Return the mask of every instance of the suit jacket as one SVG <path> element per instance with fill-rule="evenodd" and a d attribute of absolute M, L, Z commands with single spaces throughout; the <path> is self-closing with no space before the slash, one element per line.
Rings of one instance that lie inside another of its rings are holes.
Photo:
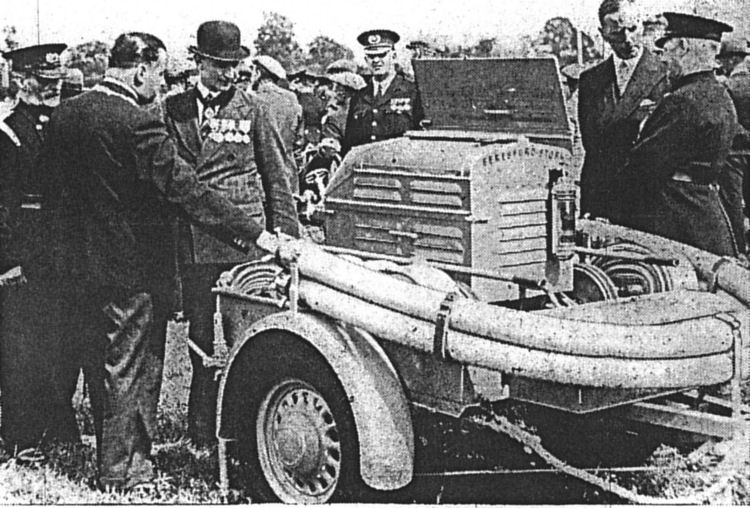
<path fill-rule="evenodd" d="M 295 193 L 298 189 L 298 178 L 295 160 L 295 152 L 304 148 L 304 132 L 305 128 L 302 107 L 293 92 L 284 89 L 273 83 L 267 81 L 258 86 L 257 95 L 269 104 L 272 117 L 277 125 L 285 147 L 287 156 L 291 162 L 289 169 L 293 171 L 289 174 L 291 190 Z"/>
<path fill-rule="evenodd" d="M 194 88 L 183 93 L 168 97 L 165 104 L 166 122 L 169 130 L 176 139 L 180 156 L 194 166 L 198 179 L 210 188 L 224 196 L 251 216 L 255 222 L 272 231 L 277 228 L 290 235 L 299 236 L 297 217 L 288 179 L 290 163 L 279 130 L 273 121 L 270 105 L 256 96 L 251 96 L 235 88 L 229 102 L 216 113 L 213 132 L 204 136 L 199 128 L 197 92 Z M 181 245 L 184 261 L 188 263 L 228 263 L 246 261 L 247 256 L 219 242 L 199 226 L 182 230 Z M 227 138 L 229 134 L 246 131 L 246 136 L 243 141 Z"/>
<path fill-rule="evenodd" d="M 581 74 L 579 86 L 578 113 L 581 138 L 586 153 L 581 174 L 581 211 L 618 222 L 621 214 L 620 210 L 623 200 L 627 199 L 620 191 L 615 176 L 624 166 L 628 152 L 636 140 L 641 123 L 668 90 L 665 67 L 645 48 L 623 95 L 618 100 L 614 64 L 612 57 Z"/>
<path fill-rule="evenodd" d="M 239 240 L 253 244 L 264 228 L 252 216 L 198 179 L 193 167 L 179 157 L 177 147 L 161 119 L 138 106 L 132 91 L 113 80 L 106 80 L 91 91 L 62 102 L 52 115 L 42 156 L 43 166 L 55 174 L 58 199 L 53 205 L 58 212 L 58 229 L 61 239 L 67 246 L 67 261 L 71 274 L 93 285 L 142 291 L 173 279 L 174 254 L 172 236 L 174 218 L 179 213 L 228 243 Z"/>
<path fill-rule="evenodd" d="M 632 189 L 624 225 L 674 239 L 720 255 L 738 255 L 731 224 L 732 210 L 725 210 L 716 183 L 720 181 L 724 165 L 738 126 L 733 103 L 724 86 L 718 83 L 713 72 L 708 71 L 686 75 L 675 83 L 673 92 L 667 94 L 647 121 L 622 173 L 625 187 Z"/>
<path fill-rule="evenodd" d="M 408 130 L 417 129 L 423 117 L 423 110 L 416 85 L 401 74 L 397 74 L 386 91 L 380 97 L 374 98 L 374 86 L 371 80 L 365 88 L 360 91 L 351 99 L 346 126 L 343 149 L 344 153 L 354 146 L 401 136 Z"/>

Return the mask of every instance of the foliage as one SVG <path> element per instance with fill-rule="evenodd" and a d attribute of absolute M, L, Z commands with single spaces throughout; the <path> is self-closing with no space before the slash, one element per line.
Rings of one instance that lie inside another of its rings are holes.
<path fill-rule="evenodd" d="M 2 41 L 0 41 L 0 52 L 11 51 L 17 49 L 20 45 L 17 39 L 17 28 L 13 25 L 5 25 L 0 32 L 2 35 Z"/>
<path fill-rule="evenodd" d="M 321 71 L 331 63 L 340 59 L 346 59 L 350 60 L 354 58 L 354 54 L 352 50 L 327 36 L 319 35 L 312 40 L 308 46 L 306 61 L 307 66 L 313 68 L 314 70 Z"/>
<path fill-rule="evenodd" d="M 84 77 L 84 85 L 88 88 L 102 79 L 107 68 L 110 48 L 106 43 L 95 40 L 80 44 L 67 50 L 66 65 L 67 67 L 80 69 L 83 73 Z"/>
<path fill-rule="evenodd" d="M 285 69 L 295 69 L 302 66 L 305 60 L 304 53 L 296 39 L 294 31 L 294 25 L 289 19 L 282 15 L 274 12 L 269 13 L 264 13 L 264 22 L 259 28 L 254 44 L 257 53 L 270 56 L 279 61 Z"/>
<path fill-rule="evenodd" d="M 558 17 L 547 20 L 541 32 L 532 44 L 538 53 L 548 53 L 556 56 L 561 66 L 567 65 L 576 62 L 578 48 L 576 28 L 567 17 Z M 592 38 L 583 31 L 582 35 L 583 53 L 583 63 L 594 62 L 602 57 Z"/>

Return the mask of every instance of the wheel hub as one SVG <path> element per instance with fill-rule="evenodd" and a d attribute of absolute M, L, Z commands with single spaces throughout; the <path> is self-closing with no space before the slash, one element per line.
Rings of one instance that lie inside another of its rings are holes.
<path fill-rule="evenodd" d="M 341 473 L 341 444 L 335 419 L 323 396 L 313 387 L 301 381 L 292 379 L 281 382 L 270 390 L 260 408 L 257 423 L 258 452 L 262 469 L 269 484 L 281 501 L 296 504 L 328 501 L 335 490 Z"/>
<path fill-rule="evenodd" d="M 318 435 L 318 429 L 314 420 L 299 412 L 294 412 L 285 416 L 276 431 L 275 438 L 275 446 L 281 462 L 287 467 L 301 474 L 309 474 L 316 468 L 320 452 L 320 441 Z"/>

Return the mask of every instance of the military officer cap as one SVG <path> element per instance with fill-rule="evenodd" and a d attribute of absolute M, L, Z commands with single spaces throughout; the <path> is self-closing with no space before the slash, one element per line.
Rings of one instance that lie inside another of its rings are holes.
<path fill-rule="evenodd" d="M 353 72 L 347 72 L 334 73 L 327 76 L 330 81 L 353 90 L 360 90 L 366 87 L 366 82 L 361 76 Z"/>
<path fill-rule="evenodd" d="M 277 60 L 270 56 L 266 55 L 259 55 L 253 58 L 253 64 L 264 69 L 276 78 L 282 80 L 287 80 L 287 74 L 282 65 Z"/>
<path fill-rule="evenodd" d="M 67 74 L 62 67 L 60 59 L 60 54 L 67 48 L 67 44 L 42 44 L 23 48 L 3 53 L 4 57 L 12 62 L 12 70 L 16 72 L 29 73 L 43 79 L 55 80 L 64 78 Z"/>
<path fill-rule="evenodd" d="M 384 29 L 378 29 L 374 30 L 369 30 L 362 33 L 357 37 L 357 41 L 363 46 L 366 54 L 381 54 L 393 49 L 396 43 L 400 40 L 400 36 L 395 31 Z"/>
<path fill-rule="evenodd" d="M 715 20 L 699 16 L 689 14 L 670 12 L 665 12 L 663 15 L 667 22 L 667 26 L 664 35 L 656 40 L 656 46 L 660 48 L 663 47 L 667 40 L 674 38 L 687 38 L 704 39 L 719 42 L 721 41 L 723 33 L 733 31 L 733 27 L 725 23 Z"/>
<path fill-rule="evenodd" d="M 741 56 L 750 55 L 750 47 L 748 44 L 748 40 L 744 37 L 731 36 L 723 38 L 719 57 Z"/>

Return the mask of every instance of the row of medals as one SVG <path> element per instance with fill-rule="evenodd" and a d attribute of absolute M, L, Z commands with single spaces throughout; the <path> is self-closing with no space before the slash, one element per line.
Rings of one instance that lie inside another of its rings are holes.
<path fill-rule="evenodd" d="M 223 119 L 209 118 L 208 123 L 210 130 L 208 137 L 215 142 L 220 143 L 220 142 L 239 143 L 249 144 L 251 140 L 249 133 L 251 129 L 251 120 L 245 120 Z"/>

